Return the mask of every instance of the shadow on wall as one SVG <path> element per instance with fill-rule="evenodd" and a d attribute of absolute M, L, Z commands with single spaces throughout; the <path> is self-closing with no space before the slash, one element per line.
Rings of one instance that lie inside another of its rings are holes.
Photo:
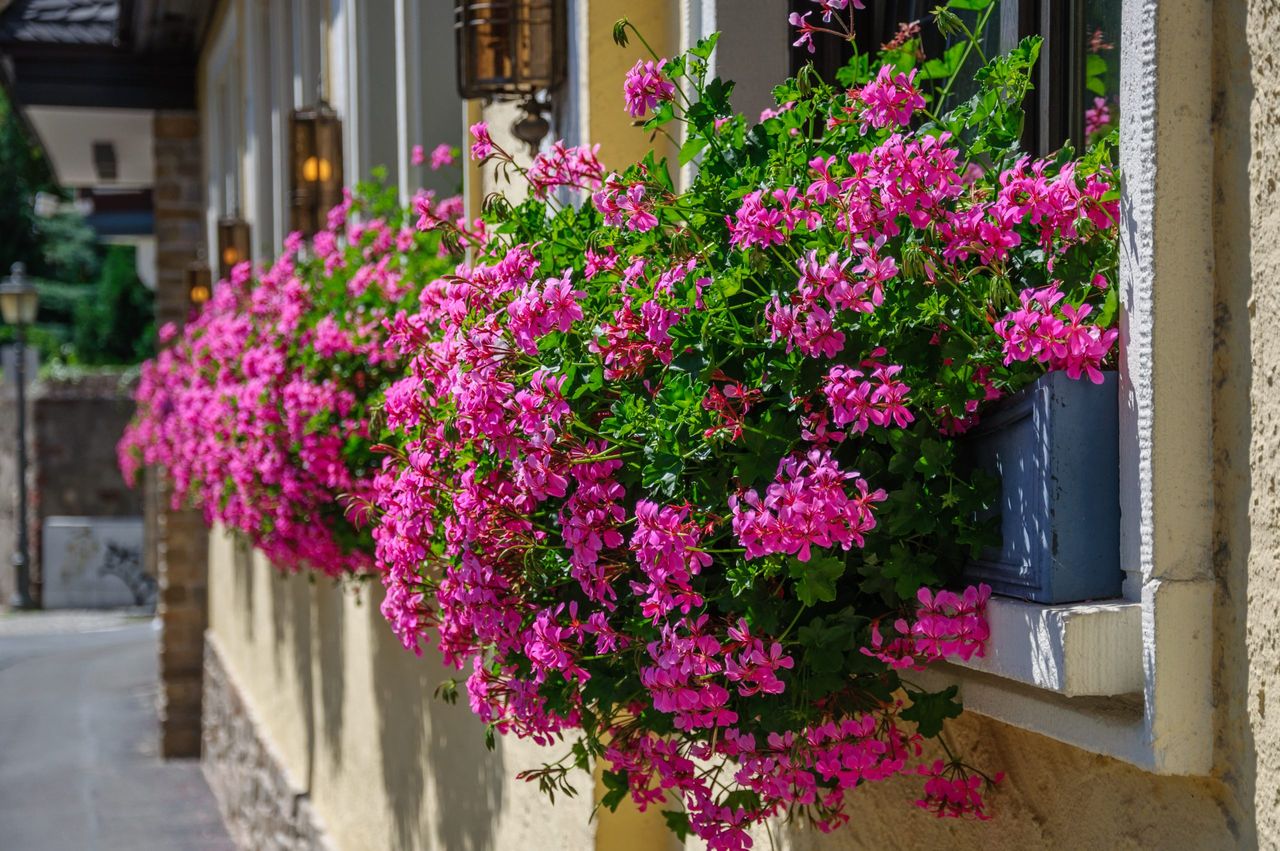
<path fill-rule="evenodd" d="M 255 595 L 255 584 L 253 558 L 253 548 L 247 537 L 227 530 L 224 534 L 231 536 L 231 545 L 233 553 L 234 583 L 237 611 L 242 612 L 244 616 L 238 619 L 243 627 L 245 640 L 251 645 L 254 637 L 255 611 L 254 607 Z"/>
<path fill-rule="evenodd" d="M 333 580 L 317 579 L 313 590 L 316 612 L 315 631 L 318 644 L 318 664 L 322 666 L 319 673 L 321 725 L 325 741 L 325 749 L 336 771 L 341 768 L 344 750 L 342 746 L 346 681 L 345 590 Z"/>
<path fill-rule="evenodd" d="M 312 661 L 313 653 L 312 614 L 312 585 L 307 576 L 299 575 L 288 576 L 280 574 L 270 565 L 264 574 L 268 582 L 272 611 L 274 664 L 277 676 L 283 679 L 287 666 L 291 666 L 297 684 L 300 702 L 298 712 L 304 723 L 306 763 L 303 776 L 296 778 L 304 790 L 311 787 L 316 748 L 315 713 L 315 691 Z"/>
<path fill-rule="evenodd" d="M 379 611 L 380 589 L 371 594 L 368 611 L 374 636 L 374 681 L 376 685 L 384 781 L 388 802 L 395 817 L 396 849 L 442 848 L 451 851 L 496 851 L 494 829 L 504 805 L 503 782 L 507 772 L 500 740 L 493 752 L 485 747 L 483 725 L 471 714 L 463 696 L 455 707 L 433 698 L 438 684 L 456 673 L 444 668 L 431 648 L 420 659 L 399 645 Z M 425 776 L 432 777 L 432 806 L 427 805 Z"/>

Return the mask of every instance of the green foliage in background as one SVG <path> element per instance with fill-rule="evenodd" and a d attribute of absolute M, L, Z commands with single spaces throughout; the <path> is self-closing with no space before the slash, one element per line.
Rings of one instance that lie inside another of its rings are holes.
<path fill-rule="evenodd" d="M 42 364 L 98 365 L 139 363 L 154 351 L 153 297 L 136 276 L 135 249 L 129 246 L 101 246 L 95 233 L 79 213 L 65 210 L 46 217 L 36 216 L 34 198 L 40 191 L 66 198 L 66 193 L 57 186 L 46 158 L 5 95 L 0 91 L 0 275 L 7 275 L 14 262 L 24 262 L 41 298 L 37 324 L 27 331 L 27 343 L 38 350 Z M 14 341 L 14 328 L 0 323 L 0 346 Z"/>

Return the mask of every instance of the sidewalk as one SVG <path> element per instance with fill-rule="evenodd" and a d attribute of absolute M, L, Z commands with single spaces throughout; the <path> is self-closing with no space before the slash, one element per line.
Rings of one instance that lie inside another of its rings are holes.
<path fill-rule="evenodd" d="M 119 612 L 51 612 L 0 616 L 0 849 L 22 851 L 234 851 L 197 762 L 160 762 L 154 705 L 156 686 L 156 636 L 150 620 Z"/>

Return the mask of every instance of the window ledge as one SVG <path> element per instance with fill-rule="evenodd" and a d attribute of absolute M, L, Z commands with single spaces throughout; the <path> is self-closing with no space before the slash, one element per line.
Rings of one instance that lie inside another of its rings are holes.
<path fill-rule="evenodd" d="M 1061 605 L 1045 605 L 994 596 L 988 603 L 987 617 L 991 630 L 985 656 L 954 664 L 1068 697 L 1104 697 L 1142 693 L 1144 682 L 1140 603 L 1121 600 Z"/>

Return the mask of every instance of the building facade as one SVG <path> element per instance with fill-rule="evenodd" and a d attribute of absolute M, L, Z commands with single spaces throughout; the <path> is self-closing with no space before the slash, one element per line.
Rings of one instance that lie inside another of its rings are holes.
<path fill-rule="evenodd" d="M 1280 846 L 1280 715 L 1266 703 L 1280 688 L 1280 503 L 1274 442 L 1280 416 L 1280 342 L 1267 311 L 1280 305 L 1280 220 L 1270 211 L 1271 189 L 1280 177 L 1279 1 L 1261 0 L 1115 0 L 1081 5 L 1117 21 L 1120 61 L 1115 90 L 1123 171 L 1120 454 L 1122 595 L 1113 600 L 1059 607 L 996 599 L 988 659 L 932 673 L 938 684 L 957 683 L 967 710 L 956 731 L 980 761 L 1007 771 L 992 823 L 958 823 L 901 811 L 915 781 L 905 778 L 861 791 L 850 824 L 830 836 L 793 824 L 775 830 L 785 848 L 1266 848 Z M 380 619 L 376 582 L 353 591 L 283 575 L 231 536 L 216 529 L 208 541 L 208 628 L 204 659 L 204 760 L 232 827 L 243 847 L 371 849 L 674 848 L 659 816 L 626 811 L 593 819 L 590 790 L 553 806 L 514 773 L 542 761 L 535 746 L 506 740 L 486 751 L 482 726 L 465 709 L 431 699 L 445 672 L 438 662 L 406 655 Z M 474 211 L 488 193 L 518 191 L 475 167 L 434 173 L 412 163 L 411 147 L 446 142 L 465 148 L 465 126 L 483 118 L 513 151 L 514 104 L 461 101 L 456 93 L 452 3 L 439 0 L 226 0 L 213 6 L 199 32 L 194 87 L 201 160 L 204 241 L 212 246 L 218 220 L 234 215 L 250 223 L 254 258 L 269 259 L 289 232 L 288 123 L 290 112 L 325 99 L 343 120 L 344 172 L 351 181 L 380 168 L 407 199 L 418 186 L 463 193 Z M 612 44 L 613 23 L 625 15 L 667 56 L 715 30 L 723 32 L 715 72 L 738 80 L 734 108 L 752 115 L 771 104 L 770 90 L 797 62 L 781 0 L 569 0 L 567 82 L 551 94 L 551 139 L 599 143 L 606 167 L 637 161 L 654 144 L 621 109 L 621 78 L 641 51 Z M 1048 150 L 1069 134 L 1084 95 L 1050 78 L 1071 62 L 1068 39 L 1051 37 L 1031 144 Z M 1001 2 L 998 40 L 1006 46 L 1026 32 L 1066 27 L 1055 11 L 1075 4 Z"/>

